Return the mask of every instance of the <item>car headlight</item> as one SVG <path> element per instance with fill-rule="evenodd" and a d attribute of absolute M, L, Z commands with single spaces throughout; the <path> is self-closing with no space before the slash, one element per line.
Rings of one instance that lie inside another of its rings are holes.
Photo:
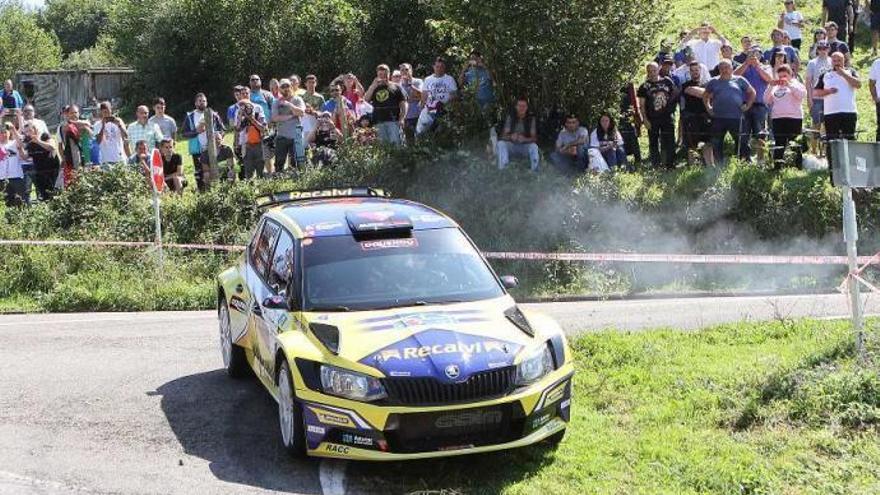
<path fill-rule="evenodd" d="M 517 367 L 517 372 L 516 385 L 528 385 L 537 381 L 555 369 L 552 354 L 548 343 L 534 351 L 523 360 Z"/>
<path fill-rule="evenodd" d="M 387 395 L 381 383 L 378 379 L 359 373 L 331 366 L 321 365 L 321 382 L 324 393 L 359 401 L 373 401 L 385 398 Z"/>

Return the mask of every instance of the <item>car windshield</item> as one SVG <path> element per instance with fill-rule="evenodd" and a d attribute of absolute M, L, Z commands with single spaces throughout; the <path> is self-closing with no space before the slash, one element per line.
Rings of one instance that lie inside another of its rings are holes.
<path fill-rule="evenodd" d="M 371 310 L 402 306 L 449 303 L 479 300 L 501 296 L 504 292 L 489 268 L 460 230 L 456 228 L 414 231 L 411 237 L 359 240 L 351 236 L 339 236 L 310 238 L 302 240 L 303 292 L 304 311 L 321 311 Z"/>

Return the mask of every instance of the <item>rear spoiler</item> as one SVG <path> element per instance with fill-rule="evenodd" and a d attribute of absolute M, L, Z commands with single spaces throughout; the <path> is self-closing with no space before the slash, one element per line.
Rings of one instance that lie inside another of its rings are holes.
<path fill-rule="evenodd" d="M 282 204 L 314 199 L 351 198 L 363 198 L 390 197 L 390 194 L 379 188 L 365 187 L 349 187 L 347 188 L 337 188 L 302 191 L 286 191 L 257 196 L 255 200 L 255 204 L 258 209 L 263 209 Z"/>

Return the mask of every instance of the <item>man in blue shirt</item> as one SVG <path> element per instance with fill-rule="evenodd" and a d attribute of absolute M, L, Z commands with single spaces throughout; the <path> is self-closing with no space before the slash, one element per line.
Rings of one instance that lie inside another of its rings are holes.
<path fill-rule="evenodd" d="M 459 80 L 460 86 L 465 87 L 477 86 L 475 93 L 477 102 L 482 110 L 486 110 L 488 106 L 492 104 L 495 99 L 492 76 L 486 67 L 481 53 L 475 50 L 471 52 L 470 58 L 467 65 L 464 66 L 460 75 Z"/>
<path fill-rule="evenodd" d="M 750 50 L 746 62 L 734 70 L 733 75 L 744 77 L 754 89 L 756 96 L 754 103 L 744 116 L 742 141 L 746 156 L 751 156 L 751 150 L 750 139 L 755 137 L 758 161 L 763 162 L 765 142 L 767 135 L 767 118 L 769 111 L 763 100 L 765 90 L 770 82 L 774 79 L 771 67 L 762 63 L 760 46 L 754 45 Z"/>
<path fill-rule="evenodd" d="M 22 108 L 24 107 L 24 101 L 19 92 L 13 89 L 13 84 L 11 80 L 7 79 L 4 83 L 4 87 L 0 97 L 2 97 L 2 114 L 5 120 L 6 121 L 15 122 L 17 120 Z"/>
<path fill-rule="evenodd" d="M 250 100 L 253 104 L 258 105 L 262 108 L 264 117 L 267 122 L 271 122 L 272 113 L 271 110 L 274 103 L 274 98 L 270 92 L 262 89 L 260 75 L 254 74 L 249 77 L 250 96 Z M 268 142 L 264 139 L 262 148 L 264 163 L 264 170 L 270 173 L 274 173 L 274 168 L 270 161 L 274 155 L 274 151 Z"/>
<path fill-rule="evenodd" d="M 705 89 L 703 96 L 704 105 L 712 118 L 712 126 L 711 131 L 716 163 L 723 163 L 723 145 L 726 134 L 730 133 L 738 145 L 738 151 L 741 158 L 748 158 L 748 151 L 743 145 L 742 139 L 744 115 L 751 107 L 755 100 L 756 95 L 755 91 L 746 79 L 734 75 L 731 60 L 724 59 L 718 64 L 720 76 L 710 80 Z"/>

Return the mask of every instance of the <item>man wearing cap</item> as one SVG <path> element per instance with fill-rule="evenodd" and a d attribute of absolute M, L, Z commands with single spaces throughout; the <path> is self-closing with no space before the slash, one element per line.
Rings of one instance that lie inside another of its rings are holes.
<path fill-rule="evenodd" d="M 810 134 L 810 148 L 815 155 L 820 151 L 818 147 L 818 134 L 821 128 L 823 117 L 824 99 L 815 95 L 813 91 L 818 81 L 820 76 L 832 69 L 832 64 L 829 56 L 830 48 L 826 40 L 821 40 L 816 43 L 816 57 L 809 61 L 806 69 L 804 82 L 807 93 L 807 101 L 810 102 L 811 129 L 816 132 Z"/>
<path fill-rule="evenodd" d="M 743 131 L 744 115 L 750 108 L 756 97 L 755 91 L 745 78 L 734 75 L 731 61 L 723 59 L 719 65 L 720 75 L 710 80 L 705 89 L 703 96 L 703 100 L 708 112 L 712 118 L 712 127 L 711 131 L 714 150 L 715 163 L 723 163 L 723 146 L 726 135 L 731 134 L 738 145 L 736 150 L 741 158 L 748 159 L 749 155 L 744 141 L 741 137 Z"/>
<path fill-rule="evenodd" d="M 407 112 L 407 105 L 406 96 L 400 85 L 390 81 L 390 69 L 388 65 L 382 64 L 376 68 L 376 76 L 363 97 L 373 106 L 373 121 L 379 141 L 395 145 L 401 145 L 404 122 Z"/>
<path fill-rule="evenodd" d="M 652 166 L 658 168 L 662 165 L 669 169 L 674 168 L 675 138 L 675 127 L 673 121 L 673 115 L 676 109 L 678 100 L 678 89 L 672 79 L 666 76 L 661 76 L 659 67 L 655 62 L 651 62 L 646 67 L 647 80 L 637 89 L 639 109 L 643 121 L 648 130 L 649 147 Z M 672 59 L 668 54 L 664 60 L 664 65 L 672 65 Z"/>
<path fill-rule="evenodd" d="M 696 60 L 707 67 L 714 67 L 719 63 L 720 57 L 720 49 L 723 44 L 729 41 L 715 29 L 716 28 L 705 21 L 702 25 L 692 30 L 686 38 L 691 40 L 684 43 L 692 49 Z M 710 39 L 711 34 L 717 36 L 717 39 Z M 691 39 L 696 35 L 700 36 L 696 39 Z"/>
<path fill-rule="evenodd" d="M 745 63 L 734 70 L 733 75 L 744 77 L 755 91 L 756 97 L 752 106 L 745 112 L 742 133 L 746 156 L 751 156 L 750 138 L 755 138 L 758 162 L 763 163 L 765 142 L 767 135 L 767 117 L 769 113 L 769 109 L 766 105 L 763 98 L 768 84 L 774 80 L 773 72 L 770 66 L 764 64 L 761 60 L 761 47 L 755 44 L 750 51 L 750 56 Z"/>
<path fill-rule="evenodd" d="M 299 163 L 297 157 L 305 154 L 297 152 L 297 146 L 303 147 L 303 140 L 301 118 L 305 114 L 306 108 L 304 100 L 299 96 L 295 95 L 291 81 L 287 78 L 279 80 L 280 97 L 273 102 L 271 121 L 276 124 L 275 152 L 275 170 L 283 173 L 288 156 L 290 157 L 291 169 Z"/>

